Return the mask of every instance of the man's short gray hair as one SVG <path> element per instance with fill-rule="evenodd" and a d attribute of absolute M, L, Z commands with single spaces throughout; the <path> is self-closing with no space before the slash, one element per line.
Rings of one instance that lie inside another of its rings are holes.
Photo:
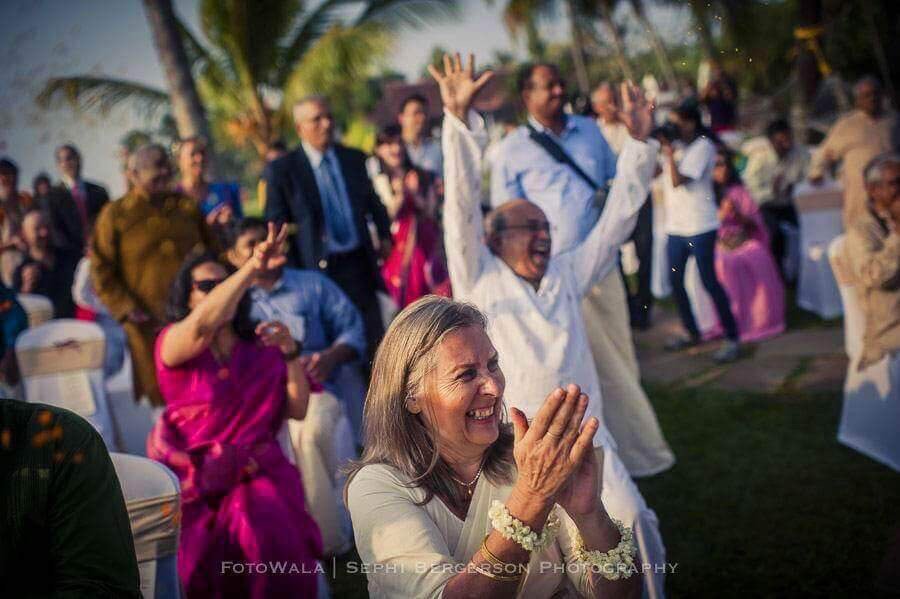
<path fill-rule="evenodd" d="M 886 152 L 875 157 L 866 165 L 863 172 L 864 178 L 866 184 L 878 183 L 882 180 L 884 167 L 888 165 L 900 165 L 900 153 L 896 152 Z"/>
<path fill-rule="evenodd" d="M 147 157 L 153 152 L 158 152 L 168 157 L 168 153 L 166 149 L 163 145 L 154 142 L 141 145 L 128 156 L 127 167 L 129 171 L 137 170 Z"/>
<path fill-rule="evenodd" d="M 297 119 L 297 114 L 300 109 L 307 104 L 314 103 L 326 106 L 330 106 L 328 99 L 324 95 L 318 94 L 311 94 L 301 98 L 294 103 L 292 109 L 292 115 L 296 123 Z"/>

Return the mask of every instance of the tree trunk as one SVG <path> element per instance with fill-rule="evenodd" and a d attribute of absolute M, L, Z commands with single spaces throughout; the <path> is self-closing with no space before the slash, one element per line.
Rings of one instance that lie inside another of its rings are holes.
<path fill-rule="evenodd" d="M 691 11 L 697 28 L 698 38 L 704 59 L 712 59 L 716 53 L 716 46 L 710 29 L 707 9 L 708 5 L 707 0 L 690 0 Z"/>
<path fill-rule="evenodd" d="M 158 56 L 163 68 L 169 92 L 173 116 L 176 122 L 179 136 L 184 138 L 201 134 L 209 139 L 209 132 L 204 108 L 198 95 L 179 31 L 171 0 L 143 0 L 144 9 L 153 37 Z"/>
<path fill-rule="evenodd" d="M 636 16 L 641 25 L 648 36 L 663 77 L 670 89 L 675 90 L 679 87 L 672 64 L 669 58 L 664 44 L 658 32 L 648 18 L 645 11 L 644 5 L 642 0 L 631 0 L 631 5 Z"/>
<path fill-rule="evenodd" d="M 625 51 L 624 42 L 618 29 L 613 19 L 614 3 L 609 0 L 601 0 L 600 7 L 602 18 L 606 27 L 609 31 L 613 46 L 615 59 L 623 75 L 626 80 L 634 81 L 634 75 L 626 56 Z"/>
<path fill-rule="evenodd" d="M 588 77 L 587 70 L 584 58 L 584 42 L 581 29 L 578 25 L 576 8 L 574 4 L 573 0 L 566 0 L 565 5 L 570 27 L 571 37 L 571 48 L 577 83 L 580 93 L 584 97 L 588 97 L 590 93 L 590 83 Z"/>
<path fill-rule="evenodd" d="M 792 126 L 795 136 L 800 143 L 806 143 L 808 139 L 808 114 L 820 80 L 820 74 L 816 58 L 803 41 L 797 40 L 796 44 L 795 75 L 795 89 L 793 95 L 791 115 Z M 822 0 L 800 0 L 798 8 L 798 28 L 818 26 L 822 21 Z"/>

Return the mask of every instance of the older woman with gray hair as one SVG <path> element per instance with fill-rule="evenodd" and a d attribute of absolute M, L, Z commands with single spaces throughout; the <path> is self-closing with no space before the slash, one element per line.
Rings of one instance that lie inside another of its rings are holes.
<path fill-rule="evenodd" d="M 551 391 L 530 423 L 519 409 L 511 408 L 507 422 L 504 400 L 505 379 L 498 363 L 498 355 L 487 334 L 485 317 L 473 306 L 430 295 L 405 308 L 392 323 L 376 355 L 365 410 L 365 453 L 350 473 L 346 494 L 359 552 L 366 565 L 371 597 L 559 597 L 574 596 L 639 597 L 642 586 L 631 529 L 610 518 L 601 500 L 602 456 L 591 447 L 600 423 L 593 417 L 581 423 L 589 400 L 576 385 Z"/>

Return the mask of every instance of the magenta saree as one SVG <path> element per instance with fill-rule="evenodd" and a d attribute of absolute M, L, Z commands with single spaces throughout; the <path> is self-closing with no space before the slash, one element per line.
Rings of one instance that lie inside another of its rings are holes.
<path fill-rule="evenodd" d="M 779 334 L 785 330 L 785 310 L 784 287 L 769 247 L 768 234 L 758 207 L 743 185 L 733 185 L 727 191 L 722 201 L 730 201 L 736 210 L 733 215 L 723 220 L 720 225 L 715 253 L 715 267 L 717 277 L 727 292 L 742 341 L 759 341 Z M 718 324 L 710 336 L 721 333 L 721 328 Z"/>
<path fill-rule="evenodd" d="M 155 357 L 158 380 L 167 407 L 148 438 L 148 456 L 170 467 L 180 479 L 182 488 L 182 517 L 177 568 L 188 597 L 315 597 L 317 582 L 317 560 L 321 555 L 321 537 L 317 526 L 306 510 L 299 471 L 288 461 L 275 437 L 284 419 L 286 400 L 286 368 L 278 350 L 242 340 L 237 343 L 228 362 L 220 365 L 209 350 L 176 368 L 165 367 L 159 356 L 161 341 L 169 329 L 164 329 L 157 339 Z"/>

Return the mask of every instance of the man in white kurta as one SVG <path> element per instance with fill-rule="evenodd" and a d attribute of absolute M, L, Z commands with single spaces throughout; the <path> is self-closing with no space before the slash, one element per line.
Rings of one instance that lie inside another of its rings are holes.
<path fill-rule="evenodd" d="M 581 313 L 581 300 L 594 283 L 614 269 L 618 248 L 632 230 L 639 209 L 646 197 L 655 166 L 656 147 L 632 140 L 627 143 L 618 162 L 619 168 L 604 214 L 582 243 L 551 258 L 538 288 L 520 277 L 485 245 L 480 211 L 482 151 L 487 141 L 483 121 L 471 112 L 468 126 L 448 112 L 444 114 L 443 141 L 445 186 L 444 231 L 448 265 L 455 299 L 473 303 L 487 316 L 489 336 L 498 352 L 506 381 L 505 402 L 533 417 L 549 391 L 575 381 L 591 399 L 584 417 L 595 416 L 601 423 L 594 444 L 605 449 L 602 500 L 611 516 L 633 526 L 643 563 L 659 566 L 645 573 L 645 595 L 652 597 L 663 597 L 665 552 L 655 513 L 648 508 L 617 454 L 615 442 L 605 427 L 599 383 Z"/>

